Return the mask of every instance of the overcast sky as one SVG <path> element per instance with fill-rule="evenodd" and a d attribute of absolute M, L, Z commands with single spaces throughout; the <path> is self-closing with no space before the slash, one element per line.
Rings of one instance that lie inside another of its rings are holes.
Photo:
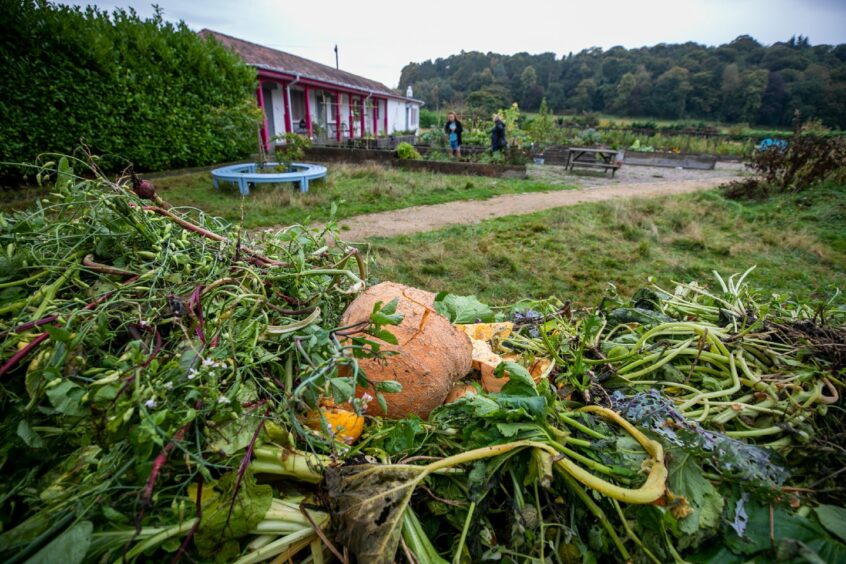
<path fill-rule="evenodd" d="M 846 43 L 846 0 L 572 0 L 511 2 L 377 0 L 246 0 L 241 2 L 221 0 L 157 0 L 167 20 L 184 20 L 191 29 L 207 28 L 334 66 L 334 44 L 339 44 L 340 68 L 396 87 L 403 65 L 472 50 L 510 54 L 522 51 L 532 53 L 553 52 L 560 56 L 594 46 L 606 49 L 616 45 L 629 47 L 690 41 L 711 45 L 725 43 L 745 33 L 766 44 L 784 40 L 795 34 L 809 36 L 812 44 Z M 70 2 L 74 4 L 95 4 L 104 9 L 133 7 L 141 16 L 151 16 L 153 9 L 150 0 L 122 0 L 107 2 Z"/>

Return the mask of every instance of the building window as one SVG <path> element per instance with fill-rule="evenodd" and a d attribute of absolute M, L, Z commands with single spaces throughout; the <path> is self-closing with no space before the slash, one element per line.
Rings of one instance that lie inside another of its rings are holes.
<path fill-rule="evenodd" d="M 411 110 L 410 124 L 410 128 L 415 128 L 417 127 L 418 119 L 417 114 L 418 110 L 417 107 L 412 107 Z"/>

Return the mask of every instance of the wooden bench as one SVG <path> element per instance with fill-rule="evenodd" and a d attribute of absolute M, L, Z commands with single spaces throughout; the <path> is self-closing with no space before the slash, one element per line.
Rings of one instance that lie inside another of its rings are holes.
<path fill-rule="evenodd" d="M 621 163 L 616 160 L 617 154 L 617 150 L 606 149 L 580 148 L 572 147 L 570 150 L 565 168 L 570 171 L 575 167 L 602 169 L 603 173 L 610 171 L 612 179 L 616 171 L 621 167 Z"/>

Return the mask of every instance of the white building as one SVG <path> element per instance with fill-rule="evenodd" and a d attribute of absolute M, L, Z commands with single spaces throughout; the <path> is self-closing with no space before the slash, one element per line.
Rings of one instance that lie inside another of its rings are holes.
<path fill-rule="evenodd" d="M 258 75 L 257 101 L 264 113 L 263 138 L 266 146 L 274 136 L 291 131 L 338 141 L 369 136 L 377 136 L 417 130 L 419 126 L 419 110 L 424 102 L 412 98 L 410 89 L 406 97 L 383 84 L 300 57 L 205 29 L 198 34 L 213 38 L 236 53 L 248 64 L 256 68 Z"/>

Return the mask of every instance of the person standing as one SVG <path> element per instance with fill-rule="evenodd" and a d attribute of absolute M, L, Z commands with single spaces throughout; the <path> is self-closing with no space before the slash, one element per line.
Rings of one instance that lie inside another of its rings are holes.
<path fill-rule="evenodd" d="M 460 157 L 460 152 L 462 140 L 462 136 L 463 128 L 461 123 L 454 112 L 449 112 L 447 122 L 445 126 L 445 133 L 448 135 L 451 154 L 456 157 Z"/>
<path fill-rule="evenodd" d="M 506 128 L 499 114 L 494 114 L 494 126 L 491 132 L 491 149 L 493 153 L 504 149 L 507 147 L 506 136 Z"/>

